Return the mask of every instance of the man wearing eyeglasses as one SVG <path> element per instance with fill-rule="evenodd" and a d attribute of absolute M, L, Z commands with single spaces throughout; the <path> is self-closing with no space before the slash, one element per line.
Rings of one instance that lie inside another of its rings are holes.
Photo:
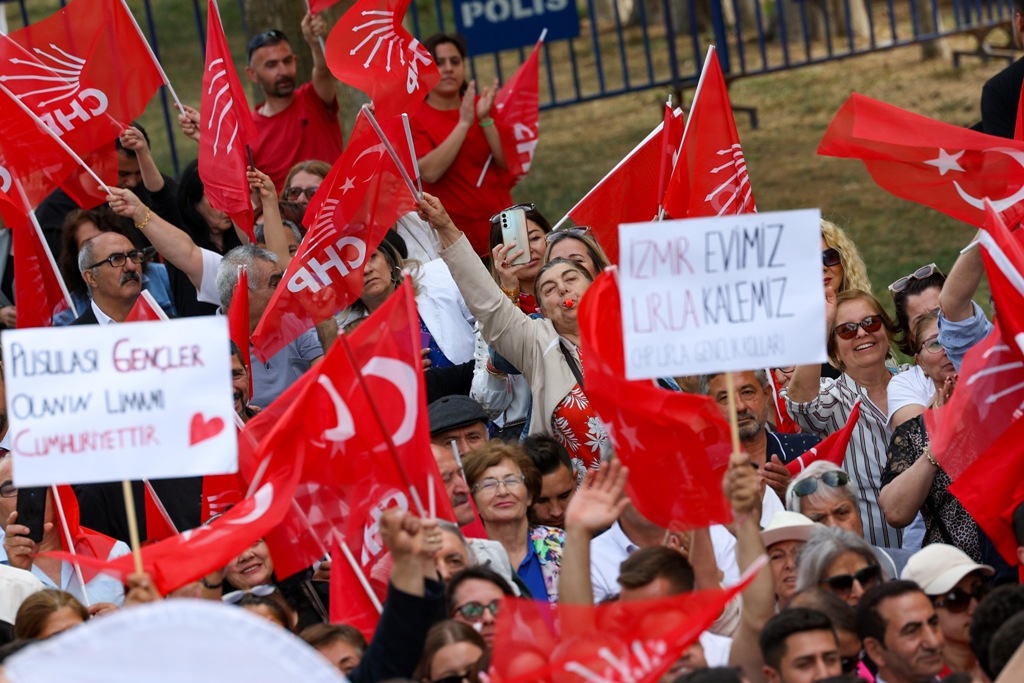
<path fill-rule="evenodd" d="M 142 264 L 145 259 L 144 251 L 137 249 L 127 237 L 115 232 L 104 232 L 85 243 L 79 253 L 79 269 L 89 289 L 90 306 L 71 324 L 75 325 L 123 323 L 134 305 L 142 290 Z"/>
<path fill-rule="evenodd" d="M 950 545 L 935 543 L 926 546 L 911 557 L 900 578 L 917 583 L 932 602 L 939 620 L 939 625 L 945 640 L 943 659 L 949 671 L 969 673 L 974 680 L 984 680 L 984 674 L 971 648 L 969 631 L 975 610 L 988 591 L 987 580 L 995 574 L 993 567 L 976 563 L 960 549 Z"/>
<path fill-rule="evenodd" d="M 876 683 L 924 683 L 939 680 L 938 676 L 944 669 L 943 654 L 945 641 L 933 603 L 915 582 L 902 580 L 883 583 L 867 591 L 858 602 L 855 619 L 858 635 L 862 641 L 865 653 L 877 667 Z"/>
<path fill-rule="evenodd" d="M 318 14 L 306 13 L 301 24 L 303 37 L 311 50 L 313 65 L 310 82 L 296 87 L 298 58 L 284 33 L 278 30 L 269 30 L 254 36 L 248 44 L 248 65 L 245 70 L 251 82 L 262 90 L 265 101 L 253 111 L 258 137 L 253 153 L 257 167 L 270 176 L 277 188 L 283 187 L 289 169 L 298 162 L 314 159 L 332 163 L 341 155 L 343 144 L 338 115 L 339 108 L 335 92 L 335 80 L 328 68 L 320 41 L 326 34 L 326 21 Z"/>

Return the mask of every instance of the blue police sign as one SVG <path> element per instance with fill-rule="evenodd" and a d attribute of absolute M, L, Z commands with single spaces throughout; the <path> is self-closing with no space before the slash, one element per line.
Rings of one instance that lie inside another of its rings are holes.
<path fill-rule="evenodd" d="M 548 30 L 546 41 L 577 37 L 580 31 L 579 18 L 575 2 L 571 0 L 454 0 L 454 5 L 457 30 L 467 39 L 469 56 L 494 53 L 498 51 L 534 45 L 544 28 Z"/>

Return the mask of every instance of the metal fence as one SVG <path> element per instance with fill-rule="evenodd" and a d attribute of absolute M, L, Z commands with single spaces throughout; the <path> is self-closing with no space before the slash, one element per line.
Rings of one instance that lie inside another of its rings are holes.
<path fill-rule="evenodd" d="M 949 54 L 941 39 L 956 34 L 970 33 L 977 39 L 976 52 L 983 56 L 1008 56 L 984 42 L 992 29 L 1009 23 L 1013 13 L 1012 0 L 575 0 L 579 37 L 545 42 L 541 58 L 541 108 L 548 109 L 656 88 L 679 91 L 696 84 L 707 47 L 715 43 L 723 71 L 728 79 L 780 71 L 918 43 L 940 55 Z M 205 0 L 127 0 L 184 102 L 198 103 L 199 76 L 204 52 Z M 179 154 L 179 149 L 185 142 L 176 128 L 173 104 L 163 88 L 158 106 L 151 106 L 146 118 L 156 151 L 166 145 L 166 161 L 178 172 L 182 154 L 195 156 L 194 146 Z M 414 0 L 405 19 L 410 30 L 421 39 L 438 30 L 452 32 L 456 28 L 454 0 Z M 482 82 L 509 77 L 528 54 L 530 46 L 471 57 L 471 74 Z M 221 12 L 235 55 L 241 58 L 248 30 L 241 0 L 221 0 Z M 16 4 L 22 25 L 41 18 L 64 4 L 64 0 L 3 0 L 5 8 Z M 481 0 L 490 3 L 524 3 L 530 0 Z M 520 42 L 531 45 L 537 36 L 527 34 Z"/>

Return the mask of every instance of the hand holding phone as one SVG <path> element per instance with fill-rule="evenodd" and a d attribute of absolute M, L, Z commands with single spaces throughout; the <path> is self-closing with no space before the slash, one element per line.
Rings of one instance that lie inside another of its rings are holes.
<path fill-rule="evenodd" d="M 29 529 L 28 538 L 37 543 L 42 542 L 44 530 L 46 502 L 48 487 L 18 488 L 17 507 L 17 516 L 16 523 Z"/>
<path fill-rule="evenodd" d="M 523 253 L 513 260 L 507 262 L 511 265 L 523 265 L 531 261 L 525 209 L 519 208 L 513 208 L 500 212 L 499 217 L 502 233 L 502 240 L 505 246 L 515 244 L 516 249 L 521 249 Z"/>

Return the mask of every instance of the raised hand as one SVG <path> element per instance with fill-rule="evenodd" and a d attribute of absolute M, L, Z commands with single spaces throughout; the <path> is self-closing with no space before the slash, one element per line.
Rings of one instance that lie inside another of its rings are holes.
<path fill-rule="evenodd" d="M 491 117 L 491 112 L 499 87 L 498 80 L 495 79 L 493 87 L 484 87 L 480 94 L 480 96 L 475 105 L 477 118 L 482 121 Z"/>
<path fill-rule="evenodd" d="M 629 504 L 629 499 L 624 494 L 629 470 L 616 460 L 610 462 L 604 462 L 599 470 L 589 472 L 583 483 L 572 498 L 565 512 L 565 525 L 567 530 L 571 529 L 583 531 L 592 536 L 613 524 Z"/>

